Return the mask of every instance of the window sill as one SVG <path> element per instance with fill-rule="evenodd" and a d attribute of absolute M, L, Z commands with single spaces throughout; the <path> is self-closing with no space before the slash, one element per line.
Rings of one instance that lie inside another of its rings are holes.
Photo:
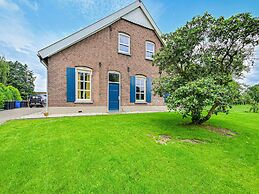
<path fill-rule="evenodd" d="M 73 103 L 78 104 L 93 104 L 93 101 L 76 101 Z"/>
<path fill-rule="evenodd" d="M 130 53 L 126 53 L 119 51 L 118 50 L 118 54 L 129 56 L 131 56 L 131 54 Z"/>
<path fill-rule="evenodd" d="M 141 101 L 137 102 L 136 100 L 135 104 L 148 104 L 148 103 L 144 101 Z"/>
<path fill-rule="evenodd" d="M 144 58 L 149 61 L 153 61 L 153 58 Z"/>

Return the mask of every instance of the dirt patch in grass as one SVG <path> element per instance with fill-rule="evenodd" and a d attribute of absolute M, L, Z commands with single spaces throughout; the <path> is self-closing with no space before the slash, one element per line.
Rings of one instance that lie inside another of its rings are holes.
<path fill-rule="evenodd" d="M 179 140 L 182 142 L 194 144 L 199 144 L 206 143 L 200 140 L 194 139 L 181 139 L 183 140 Z"/>
<path fill-rule="evenodd" d="M 237 133 L 225 128 L 223 128 L 215 127 L 210 125 L 207 125 L 203 126 L 203 127 L 211 131 L 225 136 L 232 137 L 237 135 Z"/>
<path fill-rule="evenodd" d="M 165 145 L 170 141 L 172 140 L 172 137 L 168 135 L 162 134 L 157 137 L 158 136 L 154 136 L 150 134 L 148 134 L 148 136 L 153 138 L 154 139 L 156 143 L 163 145 Z"/>

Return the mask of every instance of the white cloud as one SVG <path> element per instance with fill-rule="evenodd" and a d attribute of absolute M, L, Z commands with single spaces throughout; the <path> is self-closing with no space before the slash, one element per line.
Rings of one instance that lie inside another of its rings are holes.
<path fill-rule="evenodd" d="M 0 43 L 4 44 L 8 47 L 11 47 L 20 52 L 27 53 L 31 51 L 35 50 L 35 48 L 33 40 L 33 34 L 28 30 L 28 26 L 20 13 L 15 13 L 17 14 L 6 14 L 0 15 L 0 22 L 1 26 L 0 31 L 1 36 L 0 37 Z"/>
<path fill-rule="evenodd" d="M 35 83 L 35 91 L 40 92 L 42 92 L 47 91 L 47 87 L 46 82 L 47 84 L 46 74 L 43 75 L 38 73 L 35 73 L 36 78 Z"/>
<path fill-rule="evenodd" d="M 254 54 L 255 59 L 255 63 L 253 67 L 251 68 L 249 72 L 245 74 L 245 78 L 242 80 L 241 81 L 241 82 L 249 85 L 253 85 L 257 83 L 259 83 L 259 47 L 258 45 L 255 49 L 255 56 Z"/>
<path fill-rule="evenodd" d="M 46 69 L 39 61 L 37 55 L 37 51 L 41 48 L 60 38 L 60 36 L 50 32 L 46 32 L 43 30 L 41 30 L 41 36 L 39 36 L 34 32 L 32 31 L 32 27 L 27 21 L 23 12 L 19 6 L 15 4 L 10 1 L 6 1 L 0 0 L 0 10 L 4 7 L 4 11 L 0 11 L 0 56 L 4 56 L 7 60 L 18 61 L 28 65 L 29 69 L 33 70 L 35 77 L 36 75 L 35 87 L 35 91 L 46 91 Z"/>
<path fill-rule="evenodd" d="M 20 10 L 19 6 L 11 1 L 7 0 L 0 0 L 0 8 L 6 9 L 12 11 L 19 11 Z"/>
<path fill-rule="evenodd" d="M 37 2 L 36 2 L 32 0 L 20 0 L 20 2 L 24 5 L 25 5 L 34 11 L 37 11 L 39 7 L 38 6 Z"/>

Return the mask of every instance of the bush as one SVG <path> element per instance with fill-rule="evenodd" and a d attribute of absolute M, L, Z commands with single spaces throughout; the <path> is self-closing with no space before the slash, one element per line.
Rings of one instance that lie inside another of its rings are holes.
<path fill-rule="evenodd" d="M 259 109 L 259 104 L 258 103 L 254 101 L 252 104 L 251 109 L 250 107 L 250 112 L 258 113 Z"/>
<path fill-rule="evenodd" d="M 7 86 L 7 90 L 8 88 L 12 96 L 12 100 L 16 100 L 21 101 L 22 99 L 20 93 L 18 89 L 12 86 Z"/>
<path fill-rule="evenodd" d="M 0 83 L 0 108 L 1 110 L 4 106 L 4 102 L 7 101 L 19 100 L 20 102 L 22 99 L 20 93 L 18 89 L 12 86 L 5 86 L 4 84 Z"/>

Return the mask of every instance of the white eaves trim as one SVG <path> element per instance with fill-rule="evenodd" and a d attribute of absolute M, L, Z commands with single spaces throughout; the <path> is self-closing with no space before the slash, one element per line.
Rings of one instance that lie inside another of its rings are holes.
<path fill-rule="evenodd" d="M 162 42 L 163 42 L 161 38 L 162 33 L 161 32 L 155 23 L 148 11 L 140 0 L 138 0 L 133 3 L 122 9 L 106 17 L 87 27 L 68 36 L 63 39 L 56 42 L 38 51 L 38 55 L 40 59 L 44 59 L 51 56 L 68 47 L 98 32 L 114 23 L 122 18 L 127 19 L 132 22 L 134 23 L 135 22 L 130 19 L 131 18 L 129 14 L 133 12 L 133 11 L 137 9 L 140 8 L 143 12 L 150 24 L 149 28 L 153 27 L 153 29 Z M 144 27 L 148 27 L 148 25 L 146 21 L 143 25 Z M 136 23 L 142 25 L 139 20 Z"/>

